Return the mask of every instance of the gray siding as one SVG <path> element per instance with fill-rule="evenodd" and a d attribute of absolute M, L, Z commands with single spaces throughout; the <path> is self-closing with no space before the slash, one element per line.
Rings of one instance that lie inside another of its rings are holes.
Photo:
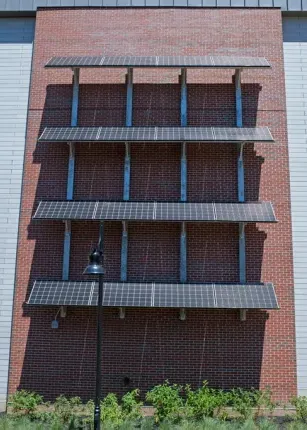
<path fill-rule="evenodd" d="M 307 395 L 307 17 L 284 17 L 283 21 L 284 31 L 284 54 L 286 78 L 287 104 L 289 148 L 290 164 L 291 191 L 294 259 L 295 297 L 296 317 L 297 358 L 298 390 L 300 395 Z"/>
<path fill-rule="evenodd" d="M 100 7 L 175 7 L 259 7 L 277 7 L 287 11 L 307 11 L 307 0 L 0 0 L 0 11 L 34 11 L 39 7 L 81 7 L 85 6 Z"/>
<path fill-rule="evenodd" d="M 28 97 L 32 54 L 32 45 L 34 34 L 34 26 L 35 20 L 31 18 L 0 18 L 0 25 L 0 411 L 5 408 L 7 389 L 11 329 L 12 309 L 14 287 L 15 265 L 20 198 L 23 164 Z"/>

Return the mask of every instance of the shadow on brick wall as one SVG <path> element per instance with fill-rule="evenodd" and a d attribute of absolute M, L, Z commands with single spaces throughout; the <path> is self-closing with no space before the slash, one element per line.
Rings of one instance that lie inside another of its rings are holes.
<path fill-rule="evenodd" d="M 104 317 L 103 392 L 115 391 L 120 394 L 133 387 L 139 387 L 144 391 L 168 378 L 171 382 L 188 383 L 198 387 L 205 378 L 214 387 L 229 388 L 240 386 L 248 388 L 260 386 L 263 342 L 267 312 L 250 311 L 246 322 L 240 322 L 238 311 L 204 310 L 190 310 L 186 322 L 178 321 L 178 310 L 128 309 L 125 320 L 120 320 L 116 309 L 107 309 Z M 19 388 L 33 389 L 52 399 L 60 394 L 79 395 L 86 399 L 94 396 L 95 322 L 95 309 L 68 309 L 68 317 L 61 320 L 59 330 L 51 330 L 51 322 L 58 308 L 36 308 L 24 305 L 24 315 L 31 318 L 31 322 Z M 180 224 L 165 224 L 133 223 L 129 229 L 128 279 L 134 281 L 179 281 L 179 260 Z M 188 277 L 190 282 L 238 282 L 238 226 L 234 224 L 208 224 L 199 225 L 188 225 Z M 237 201 L 237 148 L 230 144 L 188 144 L 188 200 L 193 201 Z M 145 144 L 135 142 L 132 146 L 131 200 L 180 201 L 180 145 L 176 143 Z M 76 144 L 75 199 L 95 199 L 122 200 L 124 148 L 122 143 Z M 134 126 L 180 126 L 180 86 L 173 84 L 136 84 L 134 88 Z M 235 126 L 234 91 L 233 85 L 192 85 L 188 86 L 189 126 Z M 125 85 L 80 85 L 79 126 L 123 126 L 125 122 Z M 34 279 L 61 279 L 64 229 L 63 222 L 32 222 L 28 228 L 28 240 L 35 240 L 35 250 L 31 270 L 29 292 Z M 36 191 L 36 205 L 40 199 L 66 199 L 68 146 L 64 143 L 37 144 L 34 154 L 34 163 L 40 164 L 40 173 Z M 45 126 L 70 126 L 70 118 L 72 89 L 70 85 L 50 85 L 47 89 L 45 106 L 38 123 L 31 125 L 41 132 Z M 81 280 L 88 254 L 98 237 L 98 223 L 73 222 L 72 231 L 70 279 Z M 105 229 L 105 263 L 107 280 L 120 280 L 120 266 L 121 222 L 108 222 Z M 265 233 L 250 225 L 247 230 L 247 247 L 251 252 L 247 259 L 247 276 L 249 282 L 260 282 Z M 246 148 L 246 164 L 252 168 L 246 176 L 246 200 L 258 200 L 262 161 L 257 155 L 251 143 Z M 257 123 L 257 108 L 260 85 L 243 85 L 244 125 L 254 127 Z M 129 386 L 123 386 L 125 376 L 131 381 Z"/>
<path fill-rule="evenodd" d="M 212 310 L 187 310 L 187 321 L 179 321 L 178 310 L 154 309 L 126 309 L 126 319 L 120 320 L 117 309 L 106 309 L 103 318 L 103 349 L 102 360 L 103 394 L 113 391 L 120 395 L 133 388 L 137 387 L 141 389 L 143 394 L 154 385 L 162 382 L 167 379 L 171 382 L 184 384 L 189 383 L 194 387 L 200 386 L 204 380 L 208 380 L 211 386 L 226 389 L 235 387 L 258 388 L 261 383 L 261 373 L 264 333 L 267 314 L 261 311 L 249 311 L 245 322 L 240 321 L 238 311 Z M 56 308 L 34 308 L 29 311 L 31 323 L 19 388 L 35 390 L 52 400 L 60 394 L 72 396 L 79 395 L 85 400 L 94 397 L 95 377 L 95 312 L 93 308 L 69 308 L 66 319 L 60 319 L 59 330 L 51 330 L 51 322 L 57 312 Z M 125 386 L 125 378 L 129 378 L 129 384 Z"/>

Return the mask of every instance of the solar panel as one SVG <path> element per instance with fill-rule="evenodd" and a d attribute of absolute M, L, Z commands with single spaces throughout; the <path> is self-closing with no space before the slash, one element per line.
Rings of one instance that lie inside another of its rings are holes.
<path fill-rule="evenodd" d="M 27 304 L 36 305 L 52 305 L 75 306 L 91 306 L 97 303 L 97 298 L 95 303 L 92 299 L 94 290 L 97 297 L 97 287 L 96 282 L 90 281 L 84 282 L 62 281 L 35 281 Z"/>
<path fill-rule="evenodd" d="M 180 141 L 193 142 L 230 142 L 234 143 L 243 142 L 275 142 L 268 127 L 247 128 L 227 127 L 222 128 L 208 127 L 46 127 L 37 141 L 44 142 L 104 142 L 134 141 L 153 142 Z"/>
<path fill-rule="evenodd" d="M 89 220 L 94 219 L 95 209 L 97 208 L 98 202 L 90 201 L 86 202 L 76 201 L 44 201 L 40 203 L 34 216 L 34 218 L 39 219 L 43 219 L 82 220 Z"/>
<path fill-rule="evenodd" d="M 43 132 L 38 141 L 50 141 L 62 142 L 76 141 L 85 142 L 96 141 L 99 137 L 100 129 L 99 127 L 46 127 Z"/>
<path fill-rule="evenodd" d="M 214 203 L 216 214 L 216 220 L 220 221 L 235 222 L 249 222 L 252 220 L 255 222 L 276 222 L 276 219 L 272 204 L 269 202 L 257 202 L 253 203 L 227 203 L 229 204 L 221 203 Z"/>
<path fill-rule="evenodd" d="M 136 67 L 175 68 L 179 68 L 183 67 L 188 68 L 266 68 L 271 67 L 269 62 L 264 57 L 248 57 L 226 56 L 147 56 L 142 57 L 138 56 L 87 56 L 79 57 L 54 57 L 49 60 L 45 67 L 50 68 L 93 67 Z"/>
<path fill-rule="evenodd" d="M 42 201 L 39 205 L 34 215 L 34 219 L 85 220 L 119 220 L 142 221 L 172 221 L 213 222 L 277 222 L 271 202 L 241 203 L 183 203 L 131 202 L 69 201 Z"/>
<path fill-rule="evenodd" d="M 154 284 L 154 307 L 183 308 L 215 308 L 214 289 L 212 284 L 204 284 L 200 285 L 196 284 L 176 284 Z"/>
<path fill-rule="evenodd" d="M 278 308 L 277 300 L 274 288 L 272 284 L 258 285 L 221 285 L 215 285 L 216 301 L 216 308 L 223 308 L 246 309 L 260 309 L 258 308 L 274 309 Z"/>
<path fill-rule="evenodd" d="M 273 284 L 256 285 L 226 284 L 194 284 L 160 283 L 146 282 L 140 283 L 104 282 L 104 288 L 103 305 L 109 307 L 153 307 L 160 308 L 164 307 L 171 308 L 219 308 L 242 309 L 277 309 L 278 305 Z M 35 281 L 28 301 L 29 305 L 64 306 L 96 306 L 98 299 L 98 284 L 94 281 L 77 282 L 71 281 Z"/>

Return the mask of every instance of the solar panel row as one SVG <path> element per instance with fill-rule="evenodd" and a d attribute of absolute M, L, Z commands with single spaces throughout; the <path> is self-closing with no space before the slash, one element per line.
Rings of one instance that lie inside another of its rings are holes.
<path fill-rule="evenodd" d="M 168 141 L 207 142 L 275 142 L 268 127 L 245 128 L 227 127 L 46 127 L 38 140 L 42 142 L 60 142 L 58 141 L 68 142 L 72 141 L 77 142 L 93 142 L 106 141 L 111 142 L 126 141 L 142 141 L 155 142 L 159 141 L 164 142 Z"/>
<path fill-rule="evenodd" d="M 45 67 L 61 68 L 82 67 L 153 67 L 157 68 L 166 67 L 175 67 L 179 68 L 183 67 L 194 68 L 266 68 L 270 67 L 270 63 L 263 57 L 250 57 L 228 56 L 149 56 L 145 57 L 135 56 L 78 56 L 74 57 L 54 57 L 49 60 Z"/>
<path fill-rule="evenodd" d="M 256 285 L 226 284 L 180 284 L 174 283 L 170 284 L 164 283 L 131 283 L 105 282 L 104 289 L 103 305 L 111 307 L 156 307 L 161 308 L 165 307 L 178 308 L 219 308 L 242 309 L 277 309 L 278 305 L 273 284 Z M 98 284 L 93 281 L 84 282 L 62 281 L 35 281 L 28 303 L 32 305 L 97 306 L 98 296 Z"/>
<path fill-rule="evenodd" d="M 146 202 L 117 202 L 83 201 L 41 201 L 34 215 L 34 219 L 71 220 L 119 220 L 142 221 L 166 221 L 221 222 L 277 222 L 271 202 L 239 203 L 168 203 Z"/>

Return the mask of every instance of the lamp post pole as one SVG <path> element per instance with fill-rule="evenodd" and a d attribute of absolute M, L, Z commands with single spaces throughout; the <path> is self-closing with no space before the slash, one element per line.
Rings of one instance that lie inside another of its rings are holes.
<path fill-rule="evenodd" d="M 97 332 L 96 349 L 97 347 L 96 354 L 96 384 L 95 399 L 94 422 L 94 430 L 100 430 L 100 407 L 101 385 L 101 366 L 102 344 L 102 323 L 103 309 L 102 305 L 103 295 L 103 274 L 99 274 L 98 280 L 99 280 L 98 298 L 97 317 Z"/>
<path fill-rule="evenodd" d="M 102 347 L 102 327 L 103 305 L 103 280 L 104 270 L 102 264 L 102 251 L 94 249 L 89 257 L 89 263 L 85 270 L 84 269 L 84 274 L 89 275 L 98 275 L 98 290 L 97 313 L 97 328 L 96 351 L 96 381 L 95 398 L 94 421 L 94 430 L 100 430 L 100 407 L 101 385 L 101 378 L 102 380 L 101 371 Z"/>

